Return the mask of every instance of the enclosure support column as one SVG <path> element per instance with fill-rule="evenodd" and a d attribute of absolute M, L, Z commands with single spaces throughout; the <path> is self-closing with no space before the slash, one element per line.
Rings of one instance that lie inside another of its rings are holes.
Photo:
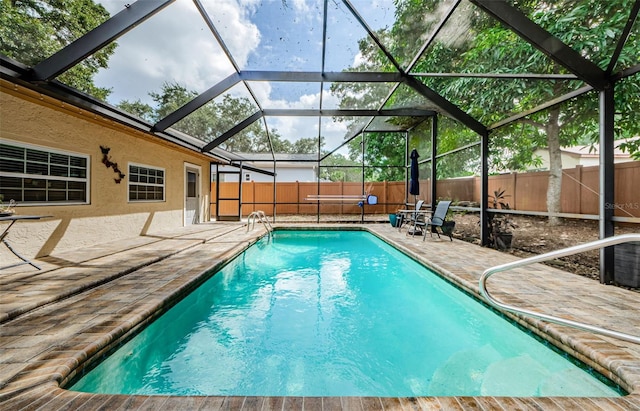
<path fill-rule="evenodd" d="M 432 136 L 431 145 L 431 176 L 430 174 L 431 182 L 431 210 L 435 210 L 437 195 L 436 185 L 437 181 L 436 174 L 436 159 L 437 151 L 438 125 L 437 116 L 432 116 L 431 138 Z"/>
<path fill-rule="evenodd" d="M 218 163 L 215 163 L 215 215 L 214 213 L 216 221 L 218 220 L 219 212 L 219 186 L 220 188 L 219 179 L 219 167 Z M 212 196 L 212 202 L 214 199 Z M 212 195 L 213 196 L 213 192 Z"/>
<path fill-rule="evenodd" d="M 274 158 L 273 167 L 273 194 L 272 209 L 273 220 L 274 224 L 276 222 L 277 196 L 277 163 Z M 297 203 L 298 213 L 299 211 L 299 204 L 298 205 Z M 299 203 L 299 199 L 295 201 Z M 254 197 L 254 202 L 255 200 L 255 195 Z M 299 198 L 297 195 L 297 199 Z"/>
<path fill-rule="evenodd" d="M 614 86 L 612 82 L 611 85 L 600 92 L 599 109 L 600 134 L 599 139 L 600 159 L 599 182 L 599 238 L 603 239 L 614 235 L 614 229 L 613 218 L 615 206 L 614 189 L 615 178 L 614 173 Z M 600 282 L 604 284 L 611 284 L 614 280 L 614 247 L 608 247 L 600 249 Z"/>
<path fill-rule="evenodd" d="M 240 222 L 242 218 L 243 200 L 242 195 L 243 189 L 242 184 L 243 186 L 243 162 L 240 162 L 239 173 L 238 194 L 238 212 L 239 220 Z"/>
<path fill-rule="evenodd" d="M 362 146 L 361 144 L 362 152 L 362 176 L 361 191 L 362 195 L 366 195 L 365 190 L 365 149 L 366 139 L 365 137 L 366 135 L 363 131 L 362 138 Z M 361 223 L 364 223 L 364 201 L 363 204 L 361 208 Z M 344 205 L 341 205 L 342 212 L 344 212 L 343 207 L 344 209 Z M 345 194 L 344 193 L 343 190 L 341 193 Z"/>
<path fill-rule="evenodd" d="M 489 132 L 487 131 L 481 134 L 481 176 L 480 207 L 480 238 L 482 246 L 487 246 L 489 242 L 489 237 L 488 216 L 487 212 L 488 202 L 488 166 L 489 144 Z"/>
<path fill-rule="evenodd" d="M 409 132 L 405 131 L 405 162 L 404 166 L 405 176 L 405 193 L 404 204 L 402 208 L 406 208 L 409 198 L 409 138 L 408 133 Z"/>

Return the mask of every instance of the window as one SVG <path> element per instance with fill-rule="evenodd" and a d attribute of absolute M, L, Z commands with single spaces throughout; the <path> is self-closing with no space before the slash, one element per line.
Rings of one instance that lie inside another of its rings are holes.
<path fill-rule="evenodd" d="M 89 182 L 88 178 L 89 160 L 88 156 L 76 154 L 18 143 L 1 142 L 0 147 L 0 191 L 3 201 L 8 201 L 12 199 L 22 204 L 66 203 L 75 204 L 88 202 L 88 196 Z"/>
<path fill-rule="evenodd" d="M 164 201 L 165 183 L 165 173 L 164 169 L 134 164 L 129 164 L 129 201 Z"/>
<path fill-rule="evenodd" d="M 189 171 L 187 173 L 187 197 L 193 198 L 197 196 L 197 189 L 196 185 L 197 179 L 197 174 L 193 172 Z"/>

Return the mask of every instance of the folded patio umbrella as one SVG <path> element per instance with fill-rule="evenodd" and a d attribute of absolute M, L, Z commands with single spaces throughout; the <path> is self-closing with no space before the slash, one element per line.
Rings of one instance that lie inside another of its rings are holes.
<path fill-rule="evenodd" d="M 413 149 L 410 155 L 411 162 L 410 165 L 410 178 L 409 193 L 413 195 L 419 195 L 419 174 L 418 159 L 419 155 L 416 149 Z"/>

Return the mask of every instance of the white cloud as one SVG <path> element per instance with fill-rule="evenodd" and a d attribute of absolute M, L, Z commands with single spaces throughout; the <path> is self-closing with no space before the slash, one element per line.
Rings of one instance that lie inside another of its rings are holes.
<path fill-rule="evenodd" d="M 178 0 L 118 39 L 118 47 L 109 62 L 109 69 L 99 72 L 95 81 L 99 86 L 111 88 L 113 92 L 109 100 L 113 105 L 124 99 L 133 100 L 138 99 L 150 103 L 149 92 L 159 92 L 164 82 L 176 82 L 199 94 L 234 72 L 233 67 L 191 0 Z M 247 21 L 236 2 L 216 2 L 215 7 L 224 17 L 224 27 L 238 34 L 230 37 L 233 42 L 227 46 L 239 50 L 233 55 L 240 65 L 247 61 L 248 55 L 259 45 L 260 35 L 256 26 Z M 112 0 L 104 4 L 113 15 L 123 9 L 124 2 Z"/>
<path fill-rule="evenodd" d="M 353 67 L 358 67 L 363 64 L 368 62 L 367 61 L 361 52 L 358 52 L 354 57 L 352 64 Z"/>
<path fill-rule="evenodd" d="M 251 88 L 257 100 L 259 101 L 263 108 L 266 107 L 263 103 L 267 103 L 270 101 L 271 87 L 270 83 L 266 82 L 251 82 Z"/>
<path fill-rule="evenodd" d="M 208 0 L 203 3 L 205 8 L 209 14 L 233 58 L 241 69 L 245 66 L 251 53 L 255 52 L 261 40 L 261 34 L 255 24 L 250 21 L 250 17 L 254 13 L 260 2 L 257 0 L 241 0 L 240 2 L 233 0 Z"/>
<path fill-rule="evenodd" d="M 267 121 L 270 128 L 278 130 L 278 132 L 282 137 L 291 141 L 295 141 L 301 138 L 318 137 L 318 117 L 269 117 Z M 321 133 L 325 140 L 325 149 L 332 150 L 341 144 L 347 131 L 347 127 L 345 123 L 341 122 L 335 122 L 329 117 L 324 117 L 321 123 Z M 272 100 L 268 98 L 262 102 L 264 107 L 273 108 L 300 108 L 319 107 L 320 93 L 306 94 L 300 96 L 295 100 Z M 333 108 L 337 107 L 337 99 L 329 90 L 325 89 L 323 97 L 323 106 Z"/>
<path fill-rule="evenodd" d="M 289 2 L 293 4 L 293 6 L 295 11 L 300 14 L 303 15 L 307 14 L 310 10 L 310 5 L 304 0 L 294 0 Z"/>
<path fill-rule="evenodd" d="M 300 97 L 299 102 L 301 103 L 301 107 L 319 107 L 319 94 L 305 94 Z"/>

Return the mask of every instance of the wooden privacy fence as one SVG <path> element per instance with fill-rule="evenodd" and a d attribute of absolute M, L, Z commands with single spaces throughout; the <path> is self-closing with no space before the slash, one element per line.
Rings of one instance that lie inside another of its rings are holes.
<path fill-rule="evenodd" d="M 362 184 L 341 182 L 321 183 L 318 192 L 318 183 L 306 182 L 277 182 L 275 191 L 276 203 L 275 210 L 277 214 L 317 214 L 318 210 L 322 214 L 360 214 L 361 210 L 356 201 L 351 202 L 339 201 L 334 202 L 328 201 L 319 202 L 307 200 L 308 196 L 320 195 L 356 196 L 362 194 Z M 378 182 L 376 183 L 367 183 L 368 193 L 377 196 L 379 205 L 365 205 L 367 213 L 389 213 L 405 206 L 405 182 Z M 262 210 L 268 215 L 273 215 L 274 207 L 274 194 L 273 183 L 267 182 L 248 182 L 242 184 L 242 215 L 245 216 L 256 210 Z M 223 200 L 219 205 L 219 215 L 237 215 L 238 202 Z M 220 182 L 220 193 L 237 193 L 237 183 L 230 183 Z M 212 193 L 215 193 L 215 183 L 212 183 Z M 212 214 L 216 212 L 213 206 Z"/>
<path fill-rule="evenodd" d="M 324 202 L 308 201 L 307 197 L 313 195 L 362 195 L 362 183 L 328 182 L 277 182 L 275 192 L 276 214 L 361 214 L 361 209 L 356 202 Z M 503 174 L 489 177 L 489 194 L 499 189 L 505 189 L 506 200 L 513 210 L 546 212 L 546 195 L 549 175 L 547 171 Z M 563 170 L 561 201 L 562 213 L 581 214 L 599 214 L 599 166 L 578 166 Z M 640 218 L 640 161 L 615 164 L 615 188 L 613 209 L 616 216 Z M 366 182 L 367 193 L 378 197 L 378 205 L 365 205 L 365 213 L 370 214 L 394 213 L 397 209 L 406 207 L 405 200 L 406 182 Z M 481 181 L 478 176 L 441 180 L 437 182 L 438 198 L 456 201 L 480 202 Z M 253 211 L 262 210 L 269 215 L 273 215 L 274 191 L 272 182 L 248 182 L 242 184 L 242 215 L 246 216 Z M 223 201 L 219 205 L 221 215 L 237 215 L 238 202 Z M 416 197 L 430 203 L 430 179 L 420 180 L 420 195 Z M 221 182 L 220 193 L 238 193 L 238 183 Z M 407 202 L 412 203 L 417 199 L 410 195 Z M 216 192 L 215 183 L 212 183 L 212 193 Z"/>

